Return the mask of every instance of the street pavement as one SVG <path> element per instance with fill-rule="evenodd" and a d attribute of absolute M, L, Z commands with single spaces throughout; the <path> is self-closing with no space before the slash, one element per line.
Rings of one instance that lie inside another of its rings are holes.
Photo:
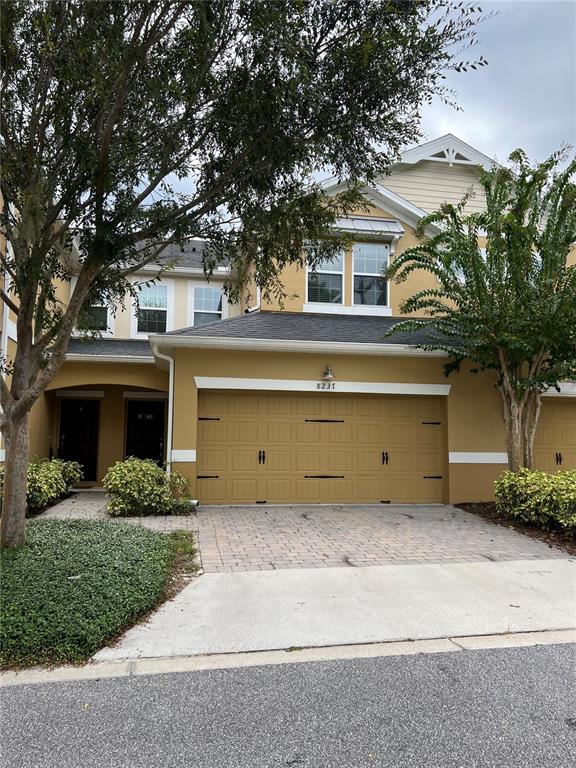
<path fill-rule="evenodd" d="M 318 768 L 573 768 L 576 751 L 576 645 L 569 644 L 293 664 L 9 687 L 2 691 L 1 768 Z"/>

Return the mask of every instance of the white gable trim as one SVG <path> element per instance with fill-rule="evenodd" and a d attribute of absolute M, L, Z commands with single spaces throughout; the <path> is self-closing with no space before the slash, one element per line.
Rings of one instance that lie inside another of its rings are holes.
<path fill-rule="evenodd" d="M 373 203 L 392 215 L 397 217 L 400 221 L 412 227 L 416 227 L 421 218 L 428 215 L 425 211 L 386 187 L 382 184 L 377 184 L 363 187 L 362 192 L 367 201 Z M 327 195 L 336 194 L 346 188 L 346 182 L 339 182 L 334 179 L 327 179 L 322 185 Z M 426 229 L 426 234 L 435 234 L 440 230 L 435 226 L 431 226 Z"/>
<path fill-rule="evenodd" d="M 397 168 L 406 165 L 413 165 L 424 160 L 429 161 L 447 163 L 451 165 L 464 165 L 481 167 L 489 171 L 495 164 L 494 160 L 452 134 L 449 133 L 435 139 L 408 150 L 402 154 L 400 162 L 393 167 Z"/>

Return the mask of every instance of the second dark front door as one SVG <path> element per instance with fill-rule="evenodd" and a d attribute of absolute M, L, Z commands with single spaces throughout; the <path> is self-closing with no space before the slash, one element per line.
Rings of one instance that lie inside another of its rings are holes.
<path fill-rule="evenodd" d="M 62 399 L 60 406 L 60 427 L 58 457 L 64 460 L 75 461 L 79 462 L 83 468 L 83 479 L 87 481 L 95 481 L 97 477 L 97 467 L 99 424 L 100 400 L 91 399 Z"/>
<path fill-rule="evenodd" d="M 127 400 L 126 455 L 144 459 L 152 459 L 160 465 L 164 462 L 165 400 Z"/>

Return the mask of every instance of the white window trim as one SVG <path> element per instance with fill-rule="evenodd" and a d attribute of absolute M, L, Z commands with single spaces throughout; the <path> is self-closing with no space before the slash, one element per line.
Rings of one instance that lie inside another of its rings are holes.
<path fill-rule="evenodd" d="M 174 280 L 170 279 L 157 281 L 161 284 L 166 285 L 167 289 L 167 305 L 166 332 L 174 330 Z M 132 297 L 131 302 L 130 337 L 137 339 L 147 339 L 149 334 L 145 332 L 138 332 L 138 316 L 137 318 L 138 303 L 136 298 Z M 145 281 L 139 280 L 133 280 L 132 284 L 140 283 Z"/>
<path fill-rule="evenodd" d="M 106 306 L 107 310 L 107 331 L 97 331 L 98 335 L 103 338 L 113 338 L 115 335 L 115 318 L 109 305 L 99 304 L 101 305 L 92 305 L 100 307 Z M 72 335 L 74 337 L 82 337 L 93 332 L 89 331 L 84 331 L 74 328 Z M 75 288 L 77 281 L 77 277 L 72 277 L 70 283 L 70 299 Z"/>
<path fill-rule="evenodd" d="M 388 306 L 381 306 L 359 305 L 348 306 L 339 304 L 311 303 L 305 303 L 302 311 L 310 313 L 320 313 L 346 315 L 371 316 L 392 316 L 392 308 Z"/>
<path fill-rule="evenodd" d="M 219 288 L 222 292 L 222 304 L 221 319 L 223 320 L 229 318 L 229 303 L 223 289 L 224 285 L 219 283 L 210 283 L 206 280 L 189 280 L 187 290 L 187 327 L 194 327 L 195 302 L 194 291 L 196 287 L 204 287 Z"/>
<path fill-rule="evenodd" d="M 340 271 L 333 269 L 323 269 L 319 270 L 311 268 L 307 263 L 306 266 L 305 304 L 313 309 L 304 311 L 322 311 L 322 307 L 335 307 L 340 309 L 344 306 L 345 290 L 345 277 L 346 253 L 343 249 L 342 254 L 342 268 Z M 309 275 L 315 272 L 318 274 L 331 274 L 338 275 L 342 278 L 341 302 L 337 303 L 319 302 L 313 302 L 309 301 L 308 292 Z M 324 310 L 328 312 L 334 312 L 333 308 L 332 310 Z"/>
<path fill-rule="evenodd" d="M 355 275 L 370 277 L 381 277 L 376 273 L 372 273 L 356 272 L 354 265 L 354 247 L 358 244 L 370 242 L 369 241 L 359 240 L 354 242 L 352 249 L 352 283 L 351 288 L 352 306 L 359 310 L 358 314 L 383 315 L 392 315 L 390 300 L 391 286 L 391 281 L 387 279 L 387 284 L 386 288 L 387 294 L 387 302 L 385 306 L 356 304 L 354 299 L 355 289 Z M 390 260 L 393 253 L 393 244 L 388 242 L 379 242 L 374 244 L 380 245 L 388 248 L 388 265 L 390 264 Z"/>

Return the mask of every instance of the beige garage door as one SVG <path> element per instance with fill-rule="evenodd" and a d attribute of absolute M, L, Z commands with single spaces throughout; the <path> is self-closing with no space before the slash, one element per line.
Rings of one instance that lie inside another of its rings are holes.
<path fill-rule="evenodd" d="M 549 471 L 557 471 L 563 469 L 576 469 L 576 400 L 560 398 L 543 398 L 543 403 L 535 440 L 535 464 L 537 468 Z"/>
<path fill-rule="evenodd" d="M 204 503 L 320 503 L 441 502 L 445 495 L 444 407 L 440 398 L 281 393 L 230 392 L 202 392 L 199 399 L 198 448 L 198 498 Z"/>

